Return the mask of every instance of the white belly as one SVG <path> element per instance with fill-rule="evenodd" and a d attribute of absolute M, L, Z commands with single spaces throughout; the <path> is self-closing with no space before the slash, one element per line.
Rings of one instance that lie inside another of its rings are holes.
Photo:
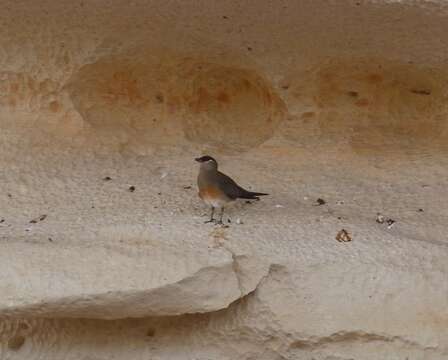
<path fill-rule="evenodd" d="M 225 206 L 230 201 L 220 199 L 204 197 L 203 200 L 206 204 L 212 207 L 217 208 L 221 208 Z"/>

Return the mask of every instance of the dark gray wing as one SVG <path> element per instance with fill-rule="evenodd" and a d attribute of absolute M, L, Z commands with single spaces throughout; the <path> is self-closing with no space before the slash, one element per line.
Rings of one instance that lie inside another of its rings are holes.
<path fill-rule="evenodd" d="M 219 187 L 228 197 L 232 199 L 236 199 L 240 197 L 247 192 L 245 190 L 238 185 L 237 185 L 235 181 L 233 180 L 228 176 L 220 172 L 217 173 L 217 178 L 219 186 Z"/>

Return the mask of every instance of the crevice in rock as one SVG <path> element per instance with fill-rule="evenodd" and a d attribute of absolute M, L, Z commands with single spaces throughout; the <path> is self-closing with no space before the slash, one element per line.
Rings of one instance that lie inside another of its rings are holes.
<path fill-rule="evenodd" d="M 312 350 L 321 348 L 330 345 L 345 343 L 369 343 L 373 342 L 394 343 L 421 350 L 430 350 L 437 351 L 437 347 L 426 347 L 418 343 L 400 336 L 396 336 L 366 332 L 364 331 L 340 331 L 327 336 L 317 337 L 309 337 L 311 338 L 297 340 L 291 343 L 290 348 L 306 350 Z"/>
<path fill-rule="evenodd" d="M 234 273 L 235 273 L 238 284 L 238 287 L 240 291 L 241 295 L 241 297 L 244 297 L 245 296 L 240 275 L 240 272 L 241 270 L 238 263 L 238 259 L 236 255 L 231 251 L 233 261 L 232 266 Z M 255 291 L 258 286 L 262 280 L 257 284 L 257 286 L 251 291 Z"/>

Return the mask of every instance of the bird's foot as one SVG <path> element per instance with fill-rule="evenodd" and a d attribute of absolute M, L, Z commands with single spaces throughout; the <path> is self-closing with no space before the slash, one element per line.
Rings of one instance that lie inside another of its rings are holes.
<path fill-rule="evenodd" d="M 223 228 L 227 228 L 230 226 L 225 224 L 224 225 L 223 221 L 217 221 L 216 220 L 215 225 L 218 225 L 222 227 Z"/>
<path fill-rule="evenodd" d="M 204 224 L 211 223 L 216 223 L 216 220 L 214 219 L 210 219 L 206 221 L 205 220 Z"/>

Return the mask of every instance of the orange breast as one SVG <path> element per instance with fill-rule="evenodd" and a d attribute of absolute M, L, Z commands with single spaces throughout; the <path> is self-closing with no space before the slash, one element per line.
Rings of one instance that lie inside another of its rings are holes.
<path fill-rule="evenodd" d="M 223 193 L 217 188 L 213 187 L 207 187 L 202 189 L 201 189 L 199 193 L 200 198 L 204 200 L 205 199 L 218 199 L 223 197 Z"/>

